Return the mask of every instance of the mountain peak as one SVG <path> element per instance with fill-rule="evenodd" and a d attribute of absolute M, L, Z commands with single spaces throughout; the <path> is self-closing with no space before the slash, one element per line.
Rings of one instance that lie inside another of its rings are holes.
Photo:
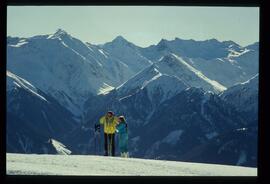
<path fill-rule="evenodd" d="M 60 29 L 56 29 L 58 30 L 52 35 L 55 37 L 69 36 L 69 34 L 64 30 L 59 28 Z"/>
<path fill-rule="evenodd" d="M 64 37 L 65 38 L 71 38 L 71 36 L 64 30 L 60 28 L 58 29 L 57 29 L 55 33 L 51 34 L 46 38 L 49 39 L 60 39 Z"/>
<path fill-rule="evenodd" d="M 223 41 L 221 42 L 227 45 L 238 45 L 238 44 L 231 40 L 227 40 L 229 41 Z"/>
<path fill-rule="evenodd" d="M 167 43 L 169 41 L 163 38 L 159 41 L 158 45 L 163 45 Z"/>
<path fill-rule="evenodd" d="M 120 35 L 116 37 L 112 42 L 117 43 L 115 42 L 119 43 L 122 43 L 129 42 L 122 36 Z"/>
<path fill-rule="evenodd" d="M 162 38 L 158 44 L 157 45 L 158 52 L 159 51 L 171 50 L 170 49 L 168 45 L 169 40 L 168 42 L 168 40 Z"/>
<path fill-rule="evenodd" d="M 220 43 L 217 39 L 214 38 L 206 40 L 207 42 L 214 43 Z"/>
<path fill-rule="evenodd" d="M 64 30 L 60 28 L 56 30 L 58 31 L 55 32 L 55 34 L 66 34 L 68 33 Z"/>

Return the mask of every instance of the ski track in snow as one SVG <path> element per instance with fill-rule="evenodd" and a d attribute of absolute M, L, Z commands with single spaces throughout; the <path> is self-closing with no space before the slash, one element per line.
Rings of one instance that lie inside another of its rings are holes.
<path fill-rule="evenodd" d="M 78 155 L 48 155 L 26 154 L 15 154 L 7 153 L 7 175 L 79 175 L 83 176 L 96 175 L 139 176 L 257 176 L 257 168 L 253 168 L 234 166 L 230 166 L 210 164 L 193 163 L 185 162 L 167 161 L 130 158 L 111 157 Z"/>

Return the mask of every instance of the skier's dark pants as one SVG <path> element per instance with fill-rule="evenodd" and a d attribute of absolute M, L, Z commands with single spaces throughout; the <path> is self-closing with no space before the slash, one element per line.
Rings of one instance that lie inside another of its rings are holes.
<path fill-rule="evenodd" d="M 115 156 L 115 134 L 110 134 L 104 133 L 104 142 L 105 156 L 108 156 L 108 144 L 111 144 L 112 148 L 111 146 L 112 156 Z"/>

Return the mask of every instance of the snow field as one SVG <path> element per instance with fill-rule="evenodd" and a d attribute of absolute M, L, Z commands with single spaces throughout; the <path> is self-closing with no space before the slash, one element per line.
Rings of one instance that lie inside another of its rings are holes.
<path fill-rule="evenodd" d="M 92 175 L 121 176 L 257 176 L 257 168 L 251 168 L 235 166 L 230 166 L 210 164 L 193 163 L 172 161 L 155 160 L 132 158 L 108 157 L 87 155 L 48 155 L 26 154 L 15 154 L 7 153 L 7 175 L 69 175 L 88 176 Z"/>

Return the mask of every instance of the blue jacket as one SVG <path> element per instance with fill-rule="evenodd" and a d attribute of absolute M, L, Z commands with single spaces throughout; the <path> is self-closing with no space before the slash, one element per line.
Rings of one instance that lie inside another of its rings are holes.
<path fill-rule="evenodd" d="M 119 135 L 119 146 L 120 152 L 128 152 L 128 139 L 127 124 L 124 122 L 120 122 L 116 127 L 117 132 Z"/>
<path fill-rule="evenodd" d="M 123 134 L 127 133 L 127 124 L 124 122 L 120 122 L 116 127 L 117 130 L 119 134 Z"/>

